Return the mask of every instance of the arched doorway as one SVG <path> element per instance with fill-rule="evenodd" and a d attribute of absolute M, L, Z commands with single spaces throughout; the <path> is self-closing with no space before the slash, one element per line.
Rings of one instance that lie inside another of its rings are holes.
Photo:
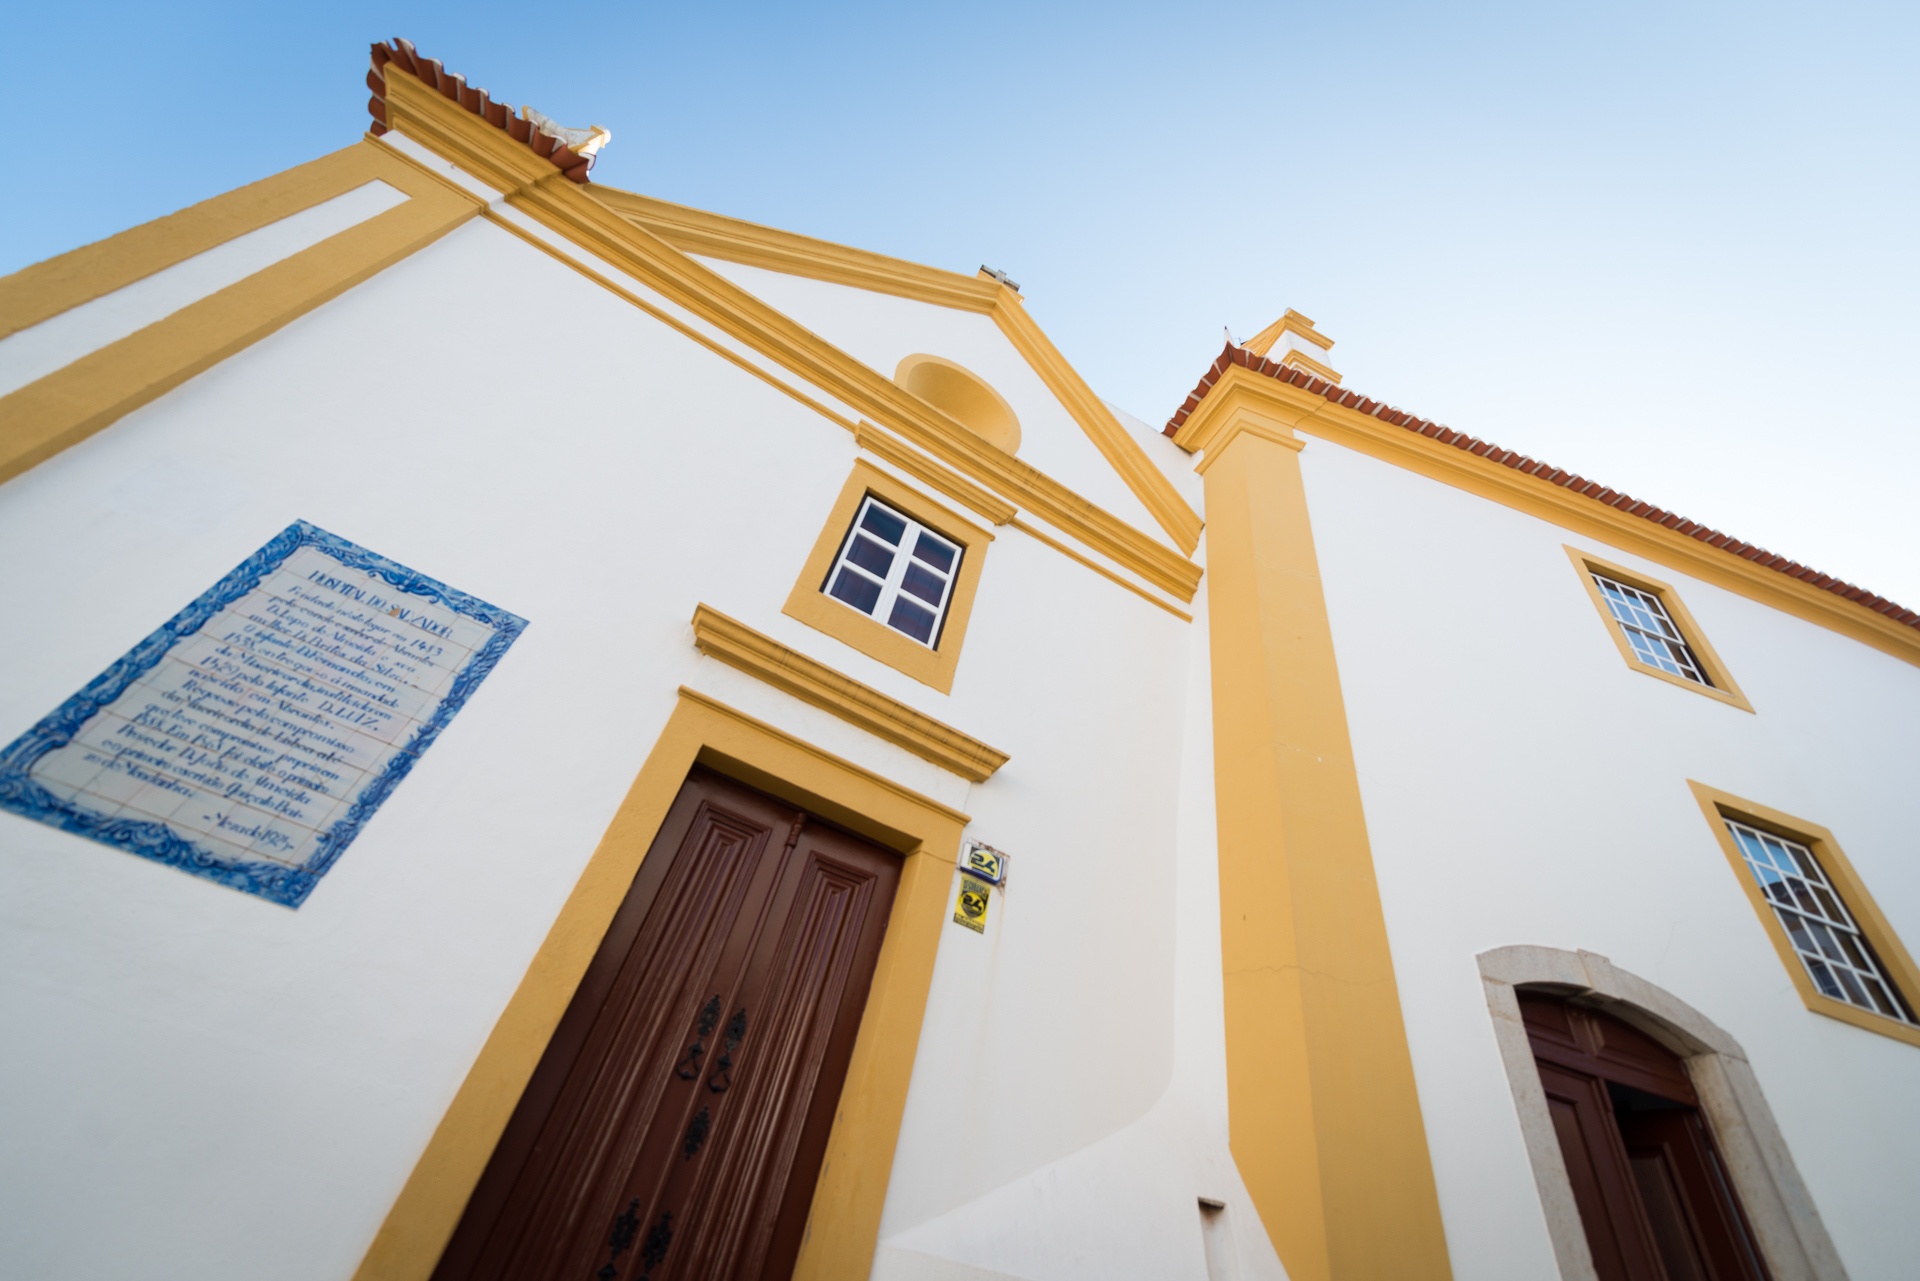
<path fill-rule="evenodd" d="M 1650 1037 L 1613 1016 L 1544 991 L 1522 989 L 1518 1001 L 1599 1281 L 1766 1281 L 1768 1273 L 1699 1106 L 1699 1102 L 1682 1059 Z"/>

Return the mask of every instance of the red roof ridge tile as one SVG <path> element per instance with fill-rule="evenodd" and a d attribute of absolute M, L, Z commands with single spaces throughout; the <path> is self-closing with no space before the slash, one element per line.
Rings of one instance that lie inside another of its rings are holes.
<path fill-rule="evenodd" d="M 1461 449 L 1652 522 L 1854 602 L 1906 626 L 1920 631 L 1920 613 L 1852 584 L 1843 581 L 1590 480 L 1359 395 L 1297 367 L 1285 366 L 1229 342 L 1163 429 L 1164 436 L 1173 437 L 1229 368 L 1238 366 L 1303 390 L 1386 423 Z"/>
<path fill-rule="evenodd" d="M 367 107 L 375 123 L 371 130 L 376 138 L 389 130 L 386 102 L 388 68 L 396 68 L 415 77 L 451 101 L 509 135 L 555 165 L 571 181 L 586 184 L 592 158 L 583 156 L 513 111 L 507 104 L 491 99 L 487 91 L 468 86 L 463 76 L 447 72 L 439 61 L 422 57 L 410 41 L 398 38 L 390 42 L 371 45 L 371 68 L 365 80 L 372 94 Z"/>

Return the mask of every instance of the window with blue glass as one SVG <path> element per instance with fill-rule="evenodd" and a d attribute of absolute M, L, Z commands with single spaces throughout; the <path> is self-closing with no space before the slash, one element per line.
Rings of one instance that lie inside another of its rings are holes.
<path fill-rule="evenodd" d="M 868 494 L 862 502 L 823 587 L 827 595 L 931 649 L 937 647 L 963 553 L 961 546 Z"/>
<path fill-rule="evenodd" d="M 1812 850 L 1804 844 L 1723 816 L 1749 872 L 1753 875 L 1821 995 L 1913 1026 L 1918 1021 L 1905 993 L 1901 992 Z"/>

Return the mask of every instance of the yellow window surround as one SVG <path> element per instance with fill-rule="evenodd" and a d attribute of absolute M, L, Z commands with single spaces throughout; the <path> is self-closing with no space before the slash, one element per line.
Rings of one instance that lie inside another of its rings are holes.
<path fill-rule="evenodd" d="M 863 460 L 857 462 L 834 504 L 782 612 L 943 693 L 950 693 L 988 546 L 994 536 L 985 529 Z M 826 579 L 864 498 L 871 494 L 962 547 L 961 561 L 950 591 L 950 601 L 936 647 L 930 648 L 825 594 Z"/>
<path fill-rule="evenodd" d="M 1675 590 L 1670 585 L 1567 545 L 1566 551 L 1624 661 L 1633 670 L 1752 713 L 1754 709 Z M 1618 619 L 1612 613 L 1594 577 L 1596 573 L 1657 598 L 1712 685 L 1708 686 L 1650 665 L 1637 656 Z"/>
<path fill-rule="evenodd" d="M 692 618 L 695 644 L 703 654 L 722 661 L 972 782 L 984 782 L 1010 759 L 1007 754 L 777 641 L 701 603 Z"/>
<path fill-rule="evenodd" d="M 1920 1001 L 1920 971 L 1831 832 L 1826 828 L 1689 779 L 1689 786 L 1745 895 L 1762 924 L 1804 1005 L 1811 1011 L 1911 1045 L 1920 1046 L 1920 1029 L 1821 993 L 1742 854 L 1726 820 L 1730 819 L 1808 848 L 1877 957 L 1886 975 L 1910 1004 Z"/>
<path fill-rule="evenodd" d="M 829 1281 L 867 1274 L 871 1264 L 960 842 L 969 817 L 702 694 L 683 688 L 667 724 L 353 1276 L 355 1281 L 428 1281 L 517 1103 L 690 769 L 698 763 L 808 810 L 903 855 L 902 873 L 825 1154 L 794 1276 L 797 1281 Z"/>

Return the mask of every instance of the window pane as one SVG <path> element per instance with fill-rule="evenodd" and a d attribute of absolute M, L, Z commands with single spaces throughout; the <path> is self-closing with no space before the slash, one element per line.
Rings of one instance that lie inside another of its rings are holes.
<path fill-rule="evenodd" d="M 896 553 L 863 534 L 855 534 L 847 551 L 846 559 L 884 580 L 892 565 Z"/>
<path fill-rule="evenodd" d="M 906 527 L 905 520 L 891 511 L 870 500 L 865 514 L 861 521 L 861 527 L 872 532 L 897 548 L 903 538 Z"/>
<path fill-rule="evenodd" d="M 1902 993 L 1892 983 L 1866 936 L 1861 933 L 1809 846 L 1727 819 L 1727 825 L 1757 882 L 1761 885 L 1790 941 L 1822 995 L 1911 1024 L 1917 1022 Z"/>
<path fill-rule="evenodd" d="M 903 590 L 937 608 L 941 602 L 946 580 L 917 563 L 910 563 L 901 584 Z"/>
<path fill-rule="evenodd" d="M 954 549 L 943 541 L 922 530 L 919 536 L 913 554 L 915 558 L 936 568 L 943 573 L 951 572 L 954 558 Z"/>
<path fill-rule="evenodd" d="M 864 613 L 871 614 L 879 599 L 881 591 L 880 585 L 844 566 L 836 577 L 830 590 L 830 594 Z"/>
<path fill-rule="evenodd" d="M 889 620 L 889 625 L 923 643 L 931 644 L 936 615 L 932 611 L 922 608 L 902 596 L 896 600 Z"/>

